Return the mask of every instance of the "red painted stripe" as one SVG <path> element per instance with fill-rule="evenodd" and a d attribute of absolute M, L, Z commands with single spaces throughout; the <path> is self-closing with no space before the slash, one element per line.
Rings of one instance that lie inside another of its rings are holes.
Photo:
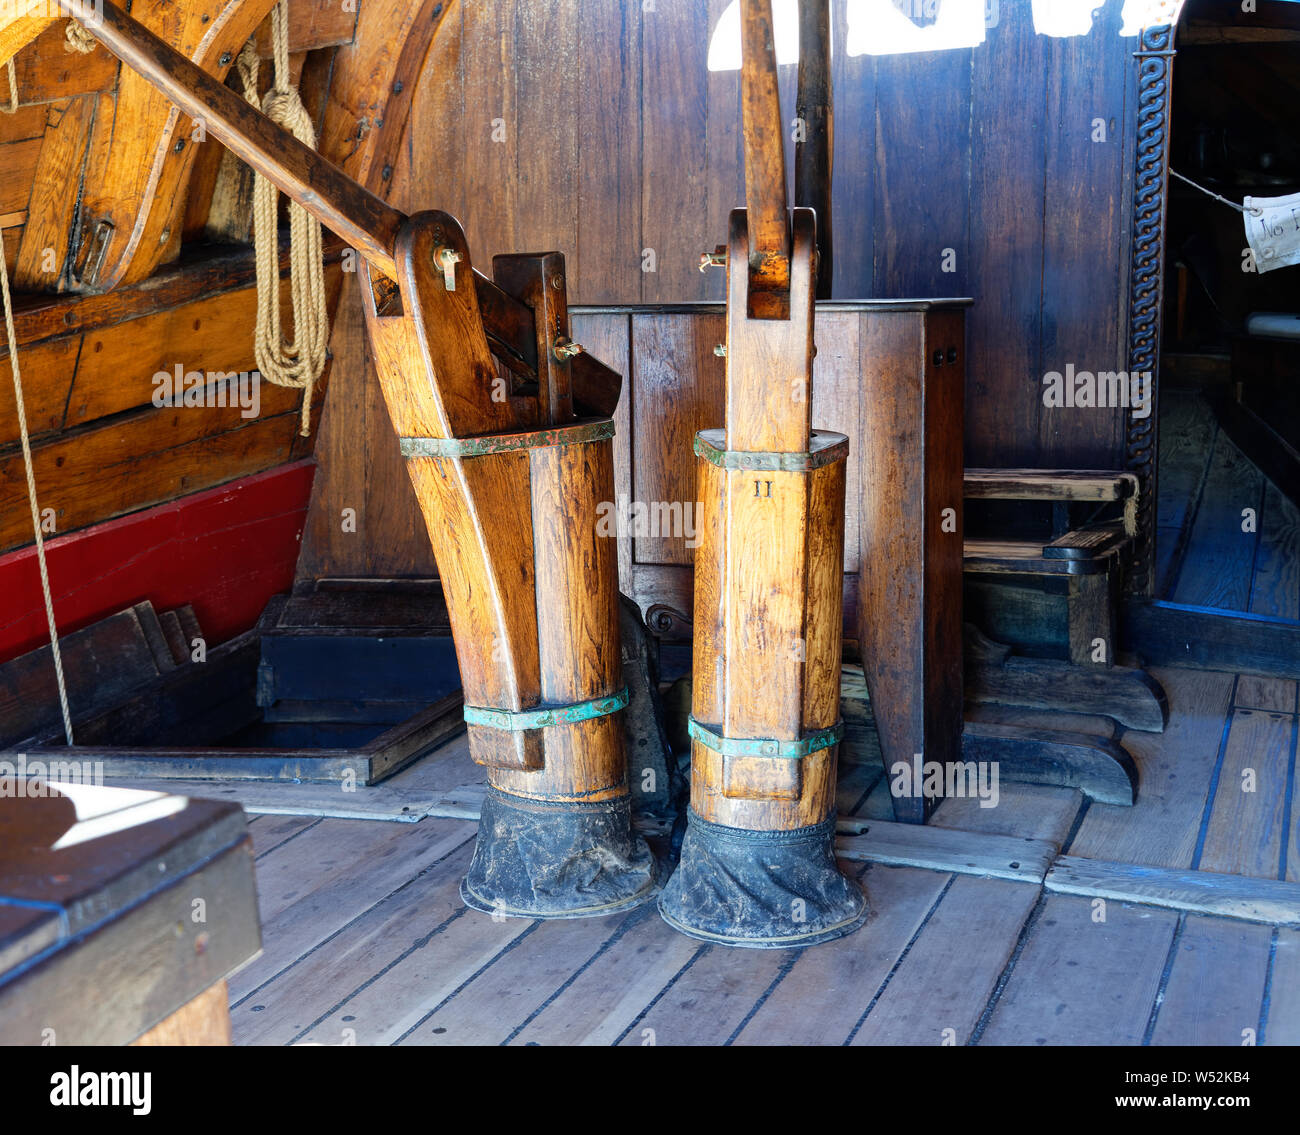
<path fill-rule="evenodd" d="M 188 603 L 192 605 L 210 646 L 251 628 L 271 597 L 292 587 L 316 462 L 309 458 L 47 541 L 46 554 L 59 633 L 73 631 L 146 599 L 160 612 Z M 0 663 L 48 642 L 48 634 L 34 545 L 0 556 Z"/>

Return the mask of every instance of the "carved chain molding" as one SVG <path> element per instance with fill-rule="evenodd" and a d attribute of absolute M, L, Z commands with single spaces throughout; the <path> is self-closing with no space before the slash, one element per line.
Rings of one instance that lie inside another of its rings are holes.
<path fill-rule="evenodd" d="M 1131 595 L 1150 596 L 1154 583 L 1158 414 L 1158 377 L 1164 266 L 1170 107 L 1171 103 L 1174 29 L 1168 24 L 1143 29 L 1135 55 L 1139 59 L 1137 142 L 1135 155 L 1129 322 L 1129 373 L 1152 372 L 1150 412 L 1144 419 L 1129 414 L 1126 439 L 1126 468 L 1136 474 L 1139 480 L 1136 547 L 1125 587 Z"/>

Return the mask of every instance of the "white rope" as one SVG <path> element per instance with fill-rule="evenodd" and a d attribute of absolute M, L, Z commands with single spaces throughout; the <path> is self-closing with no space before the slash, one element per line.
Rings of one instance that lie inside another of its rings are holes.
<path fill-rule="evenodd" d="M 1262 210 L 1256 207 L 1252 208 L 1247 208 L 1202 186 L 1185 176 L 1170 168 L 1169 172 L 1171 176 L 1191 186 L 1206 195 L 1242 213 L 1258 217 L 1263 215 Z"/>
<path fill-rule="evenodd" d="M 295 201 L 290 203 L 291 246 L 290 250 L 294 340 L 286 340 L 281 327 L 278 237 L 278 189 L 255 170 L 254 203 L 254 238 L 258 292 L 255 356 L 260 373 L 275 385 L 304 389 L 300 435 L 309 436 L 312 394 L 325 365 L 329 326 L 324 282 L 321 225 Z M 313 125 L 297 91 L 289 85 L 288 19 L 287 0 L 283 0 L 272 10 L 272 37 L 275 79 L 265 98 L 259 101 L 258 86 L 260 59 L 251 40 L 236 60 L 247 101 L 312 149 L 317 145 Z"/>
<path fill-rule="evenodd" d="M 14 61 L 12 57 L 7 61 L 7 72 L 10 94 L 10 105 L 0 108 L 6 114 L 15 114 L 19 106 L 19 98 L 16 73 Z"/>
<path fill-rule="evenodd" d="M 7 264 L 0 253 L 0 284 L 3 290 L 3 304 L 9 356 L 34 534 L 36 551 L 47 620 L 59 698 L 66 738 L 69 746 L 74 744 L 72 726 L 47 567 L 26 414 L 20 374 L 17 338 L 14 322 Z M 0 228 L 0 245 L 4 233 Z"/>

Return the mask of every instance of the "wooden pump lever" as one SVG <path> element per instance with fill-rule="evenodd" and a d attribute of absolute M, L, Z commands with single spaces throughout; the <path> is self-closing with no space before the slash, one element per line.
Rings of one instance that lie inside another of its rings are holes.
<path fill-rule="evenodd" d="M 96 0 L 94 17 L 87 18 L 85 4 L 74 0 L 58 0 L 66 14 L 80 21 L 108 50 L 152 84 L 188 116 L 203 123 L 209 133 L 327 227 L 348 241 L 376 269 L 396 281 L 395 241 L 407 217 L 342 172 L 124 12 L 110 0 Z M 474 269 L 473 277 L 484 328 L 494 352 L 514 372 L 535 378 L 538 367 L 535 321 L 533 311 Z M 622 377 L 589 355 L 579 355 L 571 360 L 575 399 L 599 415 L 613 414 Z"/>

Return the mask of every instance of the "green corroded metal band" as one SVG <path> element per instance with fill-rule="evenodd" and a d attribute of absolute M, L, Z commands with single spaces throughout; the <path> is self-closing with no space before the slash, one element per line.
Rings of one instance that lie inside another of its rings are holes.
<path fill-rule="evenodd" d="M 614 436 L 615 426 L 611 418 L 596 421 L 517 434 L 500 434 L 458 438 L 400 437 L 400 447 L 403 458 L 425 457 L 460 458 L 521 450 L 595 442 Z"/>
<path fill-rule="evenodd" d="M 764 738 L 730 738 L 722 736 L 699 722 L 693 716 L 688 719 L 688 734 L 710 749 L 726 757 L 758 757 L 795 760 L 838 744 L 844 734 L 843 720 L 830 727 L 810 733 L 797 740 L 780 740 Z"/>
<path fill-rule="evenodd" d="M 568 705 L 518 712 L 470 706 L 464 706 L 464 719 L 467 724 L 487 726 L 513 732 L 532 730 L 548 726 L 581 722 L 614 713 L 626 707 L 628 703 L 628 691 L 626 687 L 615 694 Z"/>
<path fill-rule="evenodd" d="M 843 459 L 848 455 L 848 438 L 805 452 L 772 452 L 728 450 L 714 445 L 700 433 L 695 436 L 693 448 L 696 455 L 719 467 L 730 470 L 807 472 Z M 814 431 L 814 438 L 818 437 L 818 431 Z"/>

